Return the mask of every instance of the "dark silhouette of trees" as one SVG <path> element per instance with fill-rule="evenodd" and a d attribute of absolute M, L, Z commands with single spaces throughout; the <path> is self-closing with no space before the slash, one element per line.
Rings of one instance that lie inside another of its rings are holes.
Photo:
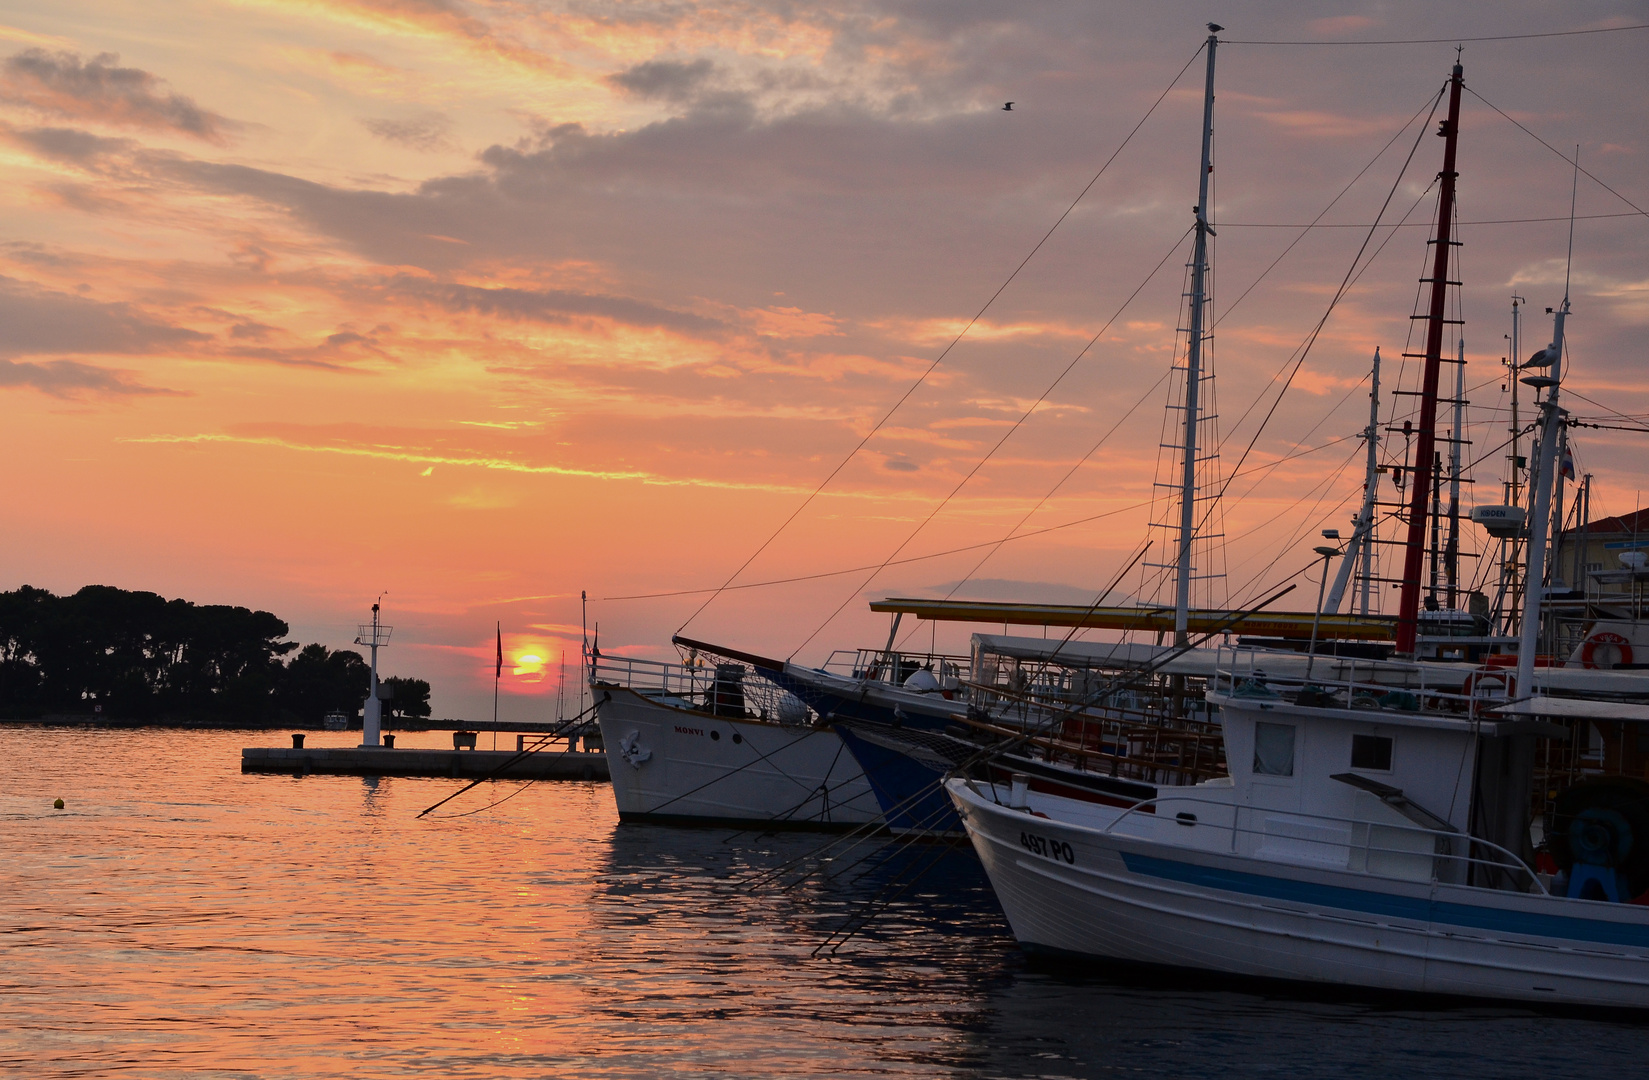
<path fill-rule="evenodd" d="M 106 719 L 317 722 L 333 709 L 356 717 L 367 695 L 369 668 L 358 653 L 311 644 L 284 661 L 299 646 L 285 639 L 290 627 L 272 613 L 233 606 L 203 605 L 105 586 L 88 586 L 67 597 L 26 585 L 12 592 L 0 592 L 0 715 L 15 718 L 100 712 Z M 396 679 L 400 716 L 429 716 L 427 682 Z"/>
<path fill-rule="evenodd" d="M 318 723 L 328 712 L 339 711 L 352 719 L 358 714 L 368 695 L 370 668 L 359 653 L 349 650 L 329 650 L 321 644 L 311 644 L 304 647 L 285 668 L 284 678 L 274 697 L 279 707 L 303 723 Z"/>
<path fill-rule="evenodd" d="M 431 714 L 430 698 L 430 686 L 425 680 L 411 678 L 391 677 L 380 680 L 380 698 L 387 690 L 389 695 L 382 705 L 386 719 L 428 718 Z"/>

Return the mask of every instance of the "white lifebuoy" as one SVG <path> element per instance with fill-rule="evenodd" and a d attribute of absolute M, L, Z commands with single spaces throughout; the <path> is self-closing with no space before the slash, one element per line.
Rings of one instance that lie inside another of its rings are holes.
<path fill-rule="evenodd" d="M 1582 666 L 1587 669 L 1612 668 L 1633 663 L 1633 652 L 1629 640 L 1620 634 L 1609 631 L 1601 631 L 1595 633 L 1586 639 L 1582 646 L 1581 655 Z M 1606 653 L 1601 659 L 1597 655 L 1598 648 L 1613 649 L 1619 658 L 1612 658 Z"/>
<path fill-rule="evenodd" d="M 1473 716 L 1477 714 L 1480 704 L 1486 702 L 1502 702 L 1515 698 L 1516 676 L 1513 669 L 1482 667 L 1474 670 L 1466 675 L 1462 685 L 1461 694 L 1470 700 L 1470 711 Z M 1494 693 L 1495 688 L 1501 689 L 1504 693 Z"/>

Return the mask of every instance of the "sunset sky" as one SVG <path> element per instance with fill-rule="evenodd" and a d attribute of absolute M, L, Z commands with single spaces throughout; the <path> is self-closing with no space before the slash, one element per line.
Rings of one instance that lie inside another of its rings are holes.
<path fill-rule="evenodd" d="M 505 628 L 505 718 L 545 719 L 563 649 L 576 668 L 582 589 L 605 651 L 660 657 L 705 594 L 623 598 L 717 587 L 767 541 L 991 298 L 1199 50 L 1209 17 L 1223 23 L 1216 103 L 1214 367 L 1227 476 L 1272 405 L 1275 377 L 1311 332 L 1363 242 L 1455 57 L 1453 45 L 1269 45 L 1240 43 L 1465 38 L 1649 24 L 1649 3 L 804 4 L 373 0 L 134 3 L 15 0 L 0 17 L 0 385 L 4 588 L 105 584 L 276 611 L 302 640 L 345 646 L 380 591 L 395 633 L 383 670 L 430 679 L 439 717 L 489 713 L 494 622 Z M 1085 602 L 1112 578 L 1146 538 L 1195 195 L 1203 65 L 1199 57 L 1058 229 L 894 415 L 734 583 L 892 566 L 722 594 L 688 625 L 691 635 L 811 661 L 886 635 L 865 598 L 918 591 Z M 1580 164 L 1570 326 L 1574 414 L 1609 424 L 1649 414 L 1649 219 L 1649 30 L 1467 43 L 1460 162 L 1461 271 L 1477 501 L 1498 502 L 1510 296 L 1527 297 L 1526 353 L 1545 343 L 1563 289 L 1572 170 L 1486 100 Z M 1426 134 L 1391 200 L 1384 229 L 1229 489 L 1219 604 L 1301 577 L 1323 525 L 1347 526 L 1360 490 L 1369 357 L 1380 346 L 1397 389 L 1431 217 L 1443 142 Z M 1594 517 L 1643 505 L 1645 435 L 1584 429 L 1574 437 L 1580 471 L 1595 473 Z M 984 554 L 988 541 L 1067 524 Z M 1368 165 L 1315 231 L 1300 233 Z M 1413 399 L 1382 395 L 1399 422 Z"/>

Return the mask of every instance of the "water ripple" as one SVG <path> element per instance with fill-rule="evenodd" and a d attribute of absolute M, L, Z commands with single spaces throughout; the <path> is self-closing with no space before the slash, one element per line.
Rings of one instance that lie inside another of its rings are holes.
<path fill-rule="evenodd" d="M 812 955 L 820 941 L 933 853 L 889 848 L 856 867 L 849 857 L 789 889 L 750 881 L 816 851 L 820 837 L 619 826 L 605 785 L 540 783 L 481 815 L 418 819 L 417 812 L 456 789 L 457 781 L 240 775 L 239 746 L 275 741 L 265 734 L 0 729 L 0 1016 L 0 1069 L 32 1077 L 547 1077 L 761 1076 L 992 1077 L 1210 1076 L 1253 1077 L 1632 1074 L 1642 1033 L 1630 1026 L 1502 1009 L 1423 1010 L 1142 984 L 1028 968 L 1013 945 L 981 873 L 966 850 L 949 855 L 836 954 Z M 465 795 L 483 806 L 514 786 Z"/>

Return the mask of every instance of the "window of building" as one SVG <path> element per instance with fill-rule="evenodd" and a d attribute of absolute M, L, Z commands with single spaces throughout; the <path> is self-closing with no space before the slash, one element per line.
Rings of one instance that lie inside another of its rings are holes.
<path fill-rule="evenodd" d="M 1289 725 L 1256 721 L 1253 772 L 1257 775 L 1281 776 L 1290 777 L 1294 775 L 1295 728 Z"/>
<path fill-rule="evenodd" d="M 1391 768 L 1393 743 L 1393 738 L 1368 735 L 1354 734 L 1352 739 L 1351 768 L 1356 769 L 1390 772 Z"/>

